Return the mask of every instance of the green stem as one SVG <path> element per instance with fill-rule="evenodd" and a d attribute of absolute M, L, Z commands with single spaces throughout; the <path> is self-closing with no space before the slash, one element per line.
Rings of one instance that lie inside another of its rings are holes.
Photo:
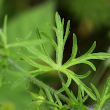
<path fill-rule="evenodd" d="M 95 108 L 95 110 L 101 110 L 102 107 L 106 99 L 105 98 L 101 98 L 99 102 L 97 104 Z"/>
<path fill-rule="evenodd" d="M 56 94 L 57 90 L 55 90 L 50 87 L 39 80 L 32 76 L 26 76 L 26 78 L 35 84 L 44 89 L 46 88 L 52 93 Z M 69 102 L 71 100 L 62 94 L 60 93 L 56 95 L 58 95 L 63 101 Z"/>
<path fill-rule="evenodd" d="M 57 90 L 52 89 L 52 88 L 45 84 L 41 81 L 31 75 L 27 75 L 29 76 L 24 76 L 24 77 L 32 82 L 40 87 L 44 89 L 46 88 L 52 93 L 56 94 Z M 58 94 L 57 94 L 62 100 L 68 103 L 68 102 L 71 100 L 62 94 L 60 93 Z M 15 68 L 23 72 L 27 72 L 21 68 L 17 65 L 14 65 Z M 9 61 L 10 63 L 14 63 L 13 62 L 10 58 Z"/>
<path fill-rule="evenodd" d="M 58 71 L 59 78 L 61 79 L 61 82 L 65 84 L 65 82 L 63 76 L 62 76 L 60 71 Z"/>

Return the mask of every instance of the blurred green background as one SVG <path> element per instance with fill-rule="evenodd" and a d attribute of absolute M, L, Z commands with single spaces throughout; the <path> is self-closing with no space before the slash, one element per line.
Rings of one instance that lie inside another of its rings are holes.
<path fill-rule="evenodd" d="M 78 50 L 77 57 L 83 55 L 90 47 L 95 40 L 97 44 L 95 51 L 94 49 L 94 52 L 109 52 L 110 54 L 110 0 L 0 0 L 0 28 L 2 28 L 4 17 L 6 15 L 8 15 L 8 42 L 10 43 L 17 42 L 15 38 L 22 38 L 26 36 L 30 32 L 32 32 L 32 37 L 35 38 L 36 36 L 36 27 L 38 27 L 40 31 L 42 31 L 55 38 L 55 35 L 52 30 L 47 24 L 47 23 L 51 24 L 55 24 L 54 17 L 56 11 L 60 14 L 61 18 L 65 18 L 65 28 L 66 26 L 67 19 L 71 21 L 70 34 L 66 43 L 66 45 L 64 53 L 63 64 L 70 57 L 72 48 L 72 33 L 75 33 L 77 35 L 78 43 Z M 8 74 L 6 79 L 12 83 L 3 86 L 0 90 L 0 102 L 2 106 L 0 110 L 30 110 L 30 109 L 34 110 L 34 106 L 28 104 L 32 101 L 30 94 L 27 92 L 26 87 L 26 82 L 25 82 L 14 89 L 14 90 L 10 91 L 11 86 L 18 77 L 16 74 Z M 101 94 L 101 92 L 106 81 L 110 73 L 110 62 L 108 58 L 107 60 L 103 61 L 94 60 L 92 61 L 95 65 L 97 67 L 97 71 L 96 72 L 92 71 L 90 76 L 86 79 L 82 80 L 86 85 L 90 87 L 90 83 L 93 83 L 99 90 Z M 42 81 L 56 89 L 60 89 L 61 85 L 60 81 L 56 72 L 48 73 L 41 75 L 37 77 L 42 80 Z M 87 71 L 91 69 L 86 65 L 82 64 L 69 68 L 72 70 L 76 73 L 79 74 L 83 74 L 87 72 Z M 22 67 L 23 69 L 30 70 L 35 69 L 29 65 L 23 61 L 22 61 L 18 59 L 13 59 L 16 63 Z M 55 53 L 53 47 L 50 45 L 46 45 L 47 50 L 51 57 L 55 60 Z M 38 92 L 38 87 L 30 83 L 29 84 L 28 90 L 31 91 Z M 70 88 L 71 89 L 73 90 L 75 95 L 77 96 L 77 87 L 76 85 L 73 81 Z M 13 48 L 10 50 L 16 54 L 18 50 L 17 48 Z M 91 100 L 87 100 L 85 104 L 88 105 L 92 104 Z M 110 105 L 109 102 L 110 99 L 108 99 L 105 105 Z"/>

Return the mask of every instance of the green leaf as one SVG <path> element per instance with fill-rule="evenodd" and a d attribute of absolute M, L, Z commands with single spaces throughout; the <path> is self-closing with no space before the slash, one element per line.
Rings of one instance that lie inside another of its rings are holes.
<path fill-rule="evenodd" d="M 91 71 L 89 71 L 83 75 L 77 75 L 76 73 L 76 76 L 80 79 L 82 79 L 88 77 L 90 75 Z"/>
<path fill-rule="evenodd" d="M 45 24 L 49 23 L 54 24 L 54 18 L 53 20 L 55 9 L 55 2 L 51 1 L 46 1 L 46 2 L 34 7 L 29 9 L 30 10 L 26 10 L 20 14 L 16 14 L 14 17 L 9 20 L 7 28 L 9 29 L 7 30 L 9 39 L 8 40 L 9 43 L 12 44 L 15 42 L 16 42 L 16 38 L 20 38 L 24 39 L 26 35 L 30 32 L 32 32 L 31 38 L 36 40 L 36 27 L 39 27 L 39 31 L 40 30 L 47 33 L 53 38 L 54 38 L 54 34 L 52 30 L 53 29 L 49 29 L 51 28 Z M 45 47 L 47 51 L 47 53 L 51 56 L 53 56 L 53 51 L 54 53 L 53 47 L 49 42 L 47 46 L 46 44 Z M 25 69 L 30 68 L 30 65 L 27 64 L 23 62 L 18 62 L 18 66 L 19 65 Z M 15 48 L 11 48 L 11 52 L 17 53 L 15 52 L 19 51 Z M 45 37 L 44 40 L 46 39 Z M 45 14 L 46 12 L 46 16 Z M 28 57 L 28 54 L 27 55 Z"/>
<path fill-rule="evenodd" d="M 11 87 L 11 91 L 12 90 L 19 85 L 27 79 L 23 76 L 21 77 L 15 81 Z"/>
<path fill-rule="evenodd" d="M 32 92 L 28 92 L 30 93 L 33 100 L 36 100 L 38 97 L 40 95 Z"/>
<path fill-rule="evenodd" d="M 83 103 L 87 100 L 88 96 L 87 94 L 83 99 Z"/>
<path fill-rule="evenodd" d="M 73 65 L 79 64 L 88 60 L 93 59 L 97 59 L 104 60 L 106 58 L 110 58 L 110 54 L 106 53 L 103 53 L 99 52 L 101 53 L 97 53 L 87 54 L 89 55 L 85 54 L 84 55 L 72 60 L 71 62 L 67 63 L 66 62 L 63 66 L 63 68 L 67 68 Z M 89 62 L 88 64 L 92 67 L 93 70 L 95 70 L 95 66 Z"/>
<path fill-rule="evenodd" d="M 8 48 L 13 47 L 23 46 L 23 47 L 27 46 L 31 46 L 29 47 L 39 45 L 46 42 L 45 40 L 29 40 L 31 41 L 27 41 L 17 42 L 12 44 L 8 44 L 7 46 Z"/>
<path fill-rule="evenodd" d="M 54 101 L 50 92 L 47 88 L 45 88 L 46 94 L 50 102 L 54 102 Z"/>
<path fill-rule="evenodd" d="M 33 102 L 38 109 L 38 107 L 41 108 L 39 106 L 43 104 L 45 99 L 43 96 L 41 96 L 38 94 L 32 92 L 28 92 L 30 93 L 33 100 L 31 101 L 33 101 L 32 104 Z"/>
<path fill-rule="evenodd" d="M 62 65 L 63 53 L 64 46 L 63 43 L 63 22 L 62 24 L 60 16 L 56 11 L 55 18 L 57 29 L 56 34 L 57 38 L 58 50 L 56 54 L 57 61 L 58 67 L 58 68 Z"/>
<path fill-rule="evenodd" d="M 70 86 L 71 82 L 71 77 L 68 75 L 67 74 L 68 79 L 65 85 L 68 87 Z M 56 94 L 58 94 L 64 91 L 65 90 L 63 86 L 62 88 L 58 90 Z"/>
<path fill-rule="evenodd" d="M 36 76 L 50 71 L 55 70 L 52 68 L 47 68 L 49 67 L 45 68 L 45 70 L 41 69 L 33 70 L 34 71 L 29 71 L 29 72 L 32 76 Z"/>
<path fill-rule="evenodd" d="M 72 50 L 71 59 L 74 59 L 76 57 L 77 51 L 77 39 L 75 34 L 73 34 L 73 45 Z"/>
<path fill-rule="evenodd" d="M 91 83 L 91 85 L 97 97 L 98 101 L 100 101 L 100 95 L 96 87 Z"/>
<path fill-rule="evenodd" d="M 65 91 L 70 99 L 76 104 L 78 103 L 78 102 L 75 96 L 72 94 L 71 93 L 67 86 L 63 83 L 62 82 L 63 88 L 64 86 Z"/>
<path fill-rule="evenodd" d="M 78 50 L 77 47 L 77 39 L 75 34 L 73 34 L 73 44 L 71 56 L 69 59 L 64 65 L 66 65 L 70 64 L 72 60 L 76 57 L 77 51 Z"/>
<path fill-rule="evenodd" d="M 91 89 L 86 86 L 75 74 L 75 73 L 68 69 L 64 69 L 60 71 L 64 73 L 64 74 L 68 74 L 73 80 L 73 82 L 74 80 L 79 87 L 80 84 L 81 89 L 83 89 L 93 100 L 97 100 L 96 99 L 95 95 L 91 92 Z"/>
<path fill-rule="evenodd" d="M 110 58 L 110 54 L 101 52 L 97 53 L 93 53 L 88 55 L 86 59 L 88 60 L 91 59 L 97 59 L 104 60 L 106 58 Z"/>
<path fill-rule="evenodd" d="M 70 28 L 70 20 L 68 20 L 66 28 L 66 30 L 64 38 L 63 45 L 65 45 L 67 39 L 70 32 L 69 30 Z"/>
<path fill-rule="evenodd" d="M 66 104 L 60 108 L 58 109 L 61 110 L 68 110 L 69 108 Z"/>
<path fill-rule="evenodd" d="M 44 97 L 45 99 L 46 97 L 46 96 L 43 90 L 40 88 L 39 95 Z"/>
<path fill-rule="evenodd" d="M 95 71 L 96 71 L 96 66 L 95 68 L 94 64 L 89 61 L 83 61 L 85 62 L 81 62 L 87 64 Z"/>
<path fill-rule="evenodd" d="M 81 92 L 81 89 L 79 84 L 78 89 L 78 99 L 80 103 L 83 103 Z"/>
<path fill-rule="evenodd" d="M 110 93 L 106 95 L 105 98 L 106 100 L 110 97 Z"/>
<path fill-rule="evenodd" d="M 46 68 L 46 66 L 44 66 L 35 62 L 23 54 L 18 52 L 18 55 L 28 63 L 33 66 L 37 68 Z"/>
<path fill-rule="evenodd" d="M 45 55 L 48 55 L 43 44 L 41 44 L 40 47 L 42 51 Z M 37 27 L 36 30 L 36 34 L 39 40 L 40 38 L 42 40 L 40 33 Z"/>
<path fill-rule="evenodd" d="M 106 96 L 110 87 L 110 75 L 104 87 L 104 89 L 101 97 L 102 97 Z"/>
<path fill-rule="evenodd" d="M 92 53 L 96 46 L 96 41 L 94 41 L 94 42 L 90 49 L 83 55 L 80 57 L 83 58 L 87 56 L 87 55 Z"/>
<path fill-rule="evenodd" d="M 57 45 L 55 41 L 49 36 L 45 33 L 43 32 L 39 32 L 50 41 L 57 51 Z"/>
<path fill-rule="evenodd" d="M 19 71 L 12 69 L 9 68 L 5 70 L 10 74 L 15 75 L 16 74 L 18 76 L 27 76 L 28 74 L 28 72 L 26 71 Z"/>
<path fill-rule="evenodd" d="M 59 98 L 55 93 L 54 95 L 56 99 L 56 100 L 61 107 L 62 105 L 62 103 Z"/>
<path fill-rule="evenodd" d="M 74 55 L 73 55 L 73 59 L 69 61 L 69 60 L 63 65 L 66 68 L 76 64 L 78 64 L 84 61 L 86 61 L 86 59 L 88 57 L 88 55 L 91 55 L 92 52 L 92 53 L 96 46 L 96 42 L 93 43 L 93 45 L 91 47 L 85 54 L 75 59 L 74 58 L 76 56 L 77 53 L 77 40 L 75 35 L 73 35 L 74 41 L 73 41 L 73 50 L 72 50 L 72 53 L 74 53 Z M 74 52 L 75 52 L 75 53 Z"/>
<path fill-rule="evenodd" d="M 36 33 L 37 39 L 41 39 L 40 33 L 38 27 L 36 29 Z"/>
<path fill-rule="evenodd" d="M 43 100 L 43 102 L 46 106 L 47 105 L 54 107 L 58 107 L 60 106 L 54 103 L 55 102 L 46 101 L 48 100 Z"/>
<path fill-rule="evenodd" d="M 56 32 L 57 32 L 57 28 L 51 24 L 47 24 Z"/>
<path fill-rule="evenodd" d="M 41 61 L 43 61 L 48 64 L 54 68 L 57 68 L 57 66 L 53 60 L 49 57 L 48 56 L 43 54 L 37 49 L 33 47 L 34 48 L 28 47 L 27 48 L 28 52 L 32 53 L 33 54 L 38 57 Z"/>
<path fill-rule="evenodd" d="M 61 31 L 62 24 L 61 21 L 60 14 L 59 16 L 58 12 L 56 12 L 55 17 L 55 18 L 57 29 Z"/>

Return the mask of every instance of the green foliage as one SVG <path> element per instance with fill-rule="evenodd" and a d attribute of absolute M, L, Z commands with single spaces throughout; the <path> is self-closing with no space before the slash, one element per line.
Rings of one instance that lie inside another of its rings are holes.
<path fill-rule="evenodd" d="M 91 84 L 92 87 L 97 97 L 97 105 L 96 105 L 95 110 L 100 110 L 102 107 L 105 101 L 110 97 L 110 93 L 107 92 L 109 91 L 109 88 L 110 88 L 110 77 L 108 79 L 105 85 L 101 97 L 97 89 L 96 88 L 93 84 Z M 107 93 L 108 93 L 108 94 Z"/>
<path fill-rule="evenodd" d="M 27 80 L 24 80 L 24 82 L 14 90 L 11 87 L 11 91 L 10 88 L 12 85 L 14 89 L 16 87 L 13 82 L 17 79 L 19 80 L 22 75 L 27 75 L 27 73 L 23 71 L 19 71 L 19 69 L 22 70 L 24 69 L 29 70 L 33 68 L 32 66 L 27 64 L 28 63 L 24 63 L 22 59 L 18 56 L 17 52 L 21 46 L 20 47 L 21 42 L 23 43 L 27 43 L 30 45 L 24 44 L 28 46 L 34 45 L 34 46 L 38 45 L 36 44 L 36 35 L 35 28 L 38 26 L 42 31 L 46 32 L 51 36 L 53 36 L 53 34 L 52 30 L 45 26 L 46 23 L 49 22 L 52 24 L 54 23 L 54 18 L 53 20 L 54 14 L 54 9 L 55 7 L 53 2 L 48 1 L 42 4 L 37 5 L 39 6 L 34 6 L 32 9 L 31 6 L 28 10 L 22 11 L 22 13 L 15 12 L 19 10 L 18 9 L 17 7 L 20 7 L 19 9 L 21 9 L 20 5 L 19 4 L 19 3 L 15 1 L 14 5 L 10 4 L 11 3 L 11 1 L 7 1 L 10 3 L 5 2 L 4 0 L 0 0 L 1 3 L 3 1 L 2 7 L 0 6 L 2 13 L 0 11 L 0 30 L 3 34 L 3 28 L 1 27 L 3 23 L 3 19 L 5 14 L 7 13 L 8 14 L 8 18 L 7 33 L 7 37 L 6 35 L 7 40 L 8 48 L 6 44 L 7 49 L 5 50 L 2 42 L 0 37 L 0 83 L 1 86 L 0 91 L 0 100 L 1 102 L 5 100 L 10 101 L 15 105 L 16 109 L 17 110 L 21 110 L 21 109 L 25 110 L 26 108 L 30 108 L 33 110 L 34 106 L 27 106 L 31 99 L 30 95 L 26 92 L 25 83 L 26 85 Z M 47 52 L 52 56 L 53 54 L 52 49 L 53 51 L 52 46 L 45 47 L 47 48 Z M 29 56 L 30 58 L 36 59 L 36 57 L 32 58 L 30 54 Z M 43 17 L 44 19 L 41 20 L 41 13 Z M 21 67 L 23 67 L 23 69 L 20 68 L 16 65 L 18 65 Z M 47 16 L 45 16 L 45 13 L 48 12 Z M 37 43 L 40 43 L 41 40 L 39 38 L 39 41 Z M 11 8 L 12 10 L 11 14 L 10 12 L 10 8 Z M 46 45 L 46 40 L 43 42 L 45 42 L 44 45 Z M 30 87 L 30 83 L 29 82 L 28 87 Z M 25 6 L 23 4 L 23 10 Z M 14 14 L 14 16 L 10 15 L 13 14 Z M 12 6 L 10 7 L 9 7 L 9 5 Z M 29 39 L 27 38 L 32 37 Z M 15 8 L 13 8 L 13 6 L 14 6 Z M 13 12 L 14 10 L 15 14 Z M 4 65 L 7 64 L 7 66 Z M 0 36 L 1 38 L 1 34 Z M 8 58 L 8 62 L 7 60 Z"/>
<path fill-rule="evenodd" d="M 72 52 L 71 56 L 69 60 L 63 64 L 62 63 L 64 46 L 69 33 L 70 21 L 68 21 L 66 30 L 65 35 L 63 38 L 64 32 L 64 28 L 63 30 L 64 23 L 64 19 L 61 20 L 61 19 L 58 13 L 56 13 L 55 17 L 56 23 L 56 27 L 50 25 L 55 32 L 57 37 L 57 43 L 50 37 L 46 34 L 42 32 L 39 32 L 38 28 L 37 30 L 37 34 L 41 39 L 40 35 L 42 35 L 48 39 L 52 44 L 54 47 L 56 51 L 56 63 L 49 57 L 43 45 L 40 47 L 42 51 L 41 53 L 37 48 L 33 47 L 35 46 L 31 47 L 25 47 L 29 53 L 34 54 L 32 55 L 38 56 L 36 57 L 49 65 L 49 66 L 42 65 L 35 62 L 30 58 L 20 53 L 19 52 L 20 57 L 24 59 L 27 62 L 37 68 L 37 70 L 33 71 L 29 71 L 30 75 L 35 76 L 40 75 L 38 74 L 43 74 L 48 71 L 52 71 L 55 70 L 59 71 L 60 79 L 61 77 L 62 85 L 63 86 L 58 92 L 57 90 L 56 96 L 60 93 L 64 91 L 66 91 L 66 92 L 70 99 L 72 103 L 72 105 L 70 106 L 68 102 L 68 107 L 71 108 L 71 106 L 75 109 L 77 109 L 78 105 L 80 105 L 79 108 L 80 108 L 84 107 L 82 108 L 86 109 L 83 104 L 83 103 L 86 99 L 89 96 L 94 100 L 96 100 L 96 97 L 91 90 L 91 89 L 86 86 L 80 79 L 83 78 L 87 77 L 90 73 L 90 71 L 83 75 L 78 75 L 72 71 L 67 68 L 69 67 L 77 64 L 84 63 L 88 65 L 95 71 L 96 71 L 96 69 L 92 62 L 91 62 L 87 60 L 94 59 L 98 59 L 103 60 L 110 57 L 110 54 L 104 53 L 92 53 L 96 45 L 96 42 L 94 42 L 90 49 L 83 55 L 77 58 L 76 59 L 77 49 L 77 39 L 75 34 L 73 34 L 73 45 Z M 78 99 L 76 99 L 72 92 L 70 92 L 68 88 L 71 83 L 72 80 L 79 86 Z M 47 90 L 44 86 L 45 85 L 41 85 L 37 84 L 40 86 L 46 91 L 46 94 L 49 100 L 49 102 L 48 104 L 56 108 L 53 109 L 55 109 L 59 108 L 58 106 L 54 104 L 53 100 L 50 94 L 51 90 L 49 89 L 48 93 Z M 64 81 L 62 76 L 61 76 L 60 72 L 64 73 L 68 78 L 67 82 L 64 84 L 65 81 Z M 82 99 L 82 96 L 84 96 L 84 90 L 88 95 L 86 98 Z M 43 103 L 45 102 L 47 105 L 47 103 L 45 100 Z"/>
<path fill-rule="evenodd" d="M 34 100 L 30 103 L 35 105 L 36 110 L 44 110 L 48 109 L 61 110 L 73 109 L 74 110 L 80 109 L 87 110 L 87 108 L 83 104 L 88 97 L 90 97 L 94 100 L 98 102 L 97 103 L 95 110 L 99 110 L 102 106 L 106 99 L 110 97 L 110 94 L 107 94 L 110 84 L 110 77 L 107 82 L 108 83 L 106 83 L 101 97 L 99 93 L 95 86 L 91 84 L 94 91 L 96 95 L 95 96 L 91 89 L 84 84 L 80 79 L 86 78 L 91 72 L 89 71 L 83 75 L 78 75 L 68 68 L 71 66 L 82 63 L 89 65 L 95 72 L 97 70 L 96 69 L 93 63 L 88 60 L 95 59 L 103 60 L 106 58 L 110 58 L 110 54 L 106 53 L 92 53 L 95 48 L 96 44 L 96 42 L 94 42 L 90 49 L 83 55 L 79 57 L 76 57 L 78 49 L 77 43 L 77 39 L 75 34 L 73 34 L 73 44 L 71 57 L 68 60 L 68 61 L 63 64 L 62 65 L 64 46 L 69 34 L 70 22 L 69 20 L 67 23 L 66 31 L 64 34 L 64 19 L 61 20 L 61 19 L 58 13 L 55 14 L 56 27 L 52 25 L 50 25 L 55 32 L 57 37 L 57 42 L 54 41 L 50 36 L 43 32 L 40 32 L 37 27 L 36 29 L 36 33 L 37 37 L 36 40 L 30 40 L 30 34 L 28 35 L 26 40 L 18 39 L 21 43 L 8 44 L 7 41 L 7 37 L 6 33 L 7 27 L 7 17 L 5 17 L 5 21 L 4 23 L 3 30 L 0 30 L 1 48 L 1 54 L 2 52 L 1 61 L 1 67 L 2 69 L 5 64 L 5 69 L 8 70 L 12 68 L 6 68 L 9 67 L 8 62 L 13 63 L 12 61 L 10 62 L 9 58 L 12 54 L 9 48 L 12 47 L 18 46 L 22 46 L 25 51 L 30 54 L 32 58 L 29 57 L 28 54 L 23 54 L 22 52 L 18 52 L 18 56 L 25 61 L 31 65 L 35 67 L 35 70 L 28 71 L 21 69 L 18 65 L 14 64 L 13 66 L 22 72 L 22 77 L 15 81 L 15 83 L 13 84 L 11 89 L 15 88 L 16 86 L 20 84 L 25 80 L 29 80 L 35 84 L 36 84 L 41 88 L 39 94 L 33 93 L 34 92 L 29 92 Z M 62 86 L 62 88 L 57 91 L 53 89 L 36 78 L 38 75 L 43 74 L 52 71 L 58 71 L 59 76 L 61 80 Z M 46 41 L 42 38 L 42 36 L 46 37 L 47 41 L 48 39 L 54 47 L 56 52 L 56 62 L 53 61 L 46 50 L 46 49 L 43 43 Z M 72 80 L 78 85 L 78 94 L 77 99 L 75 96 L 72 91 L 68 90 Z M 47 64 L 45 65 L 38 63 L 33 59 L 34 57 Z M 66 84 L 61 73 L 64 73 L 67 77 L 68 78 Z M 68 97 L 64 96 L 61 92 L 62 92 L 65 91 Z M 61 101 L 62 100 L 64 101 L 68 104 L 63 105 Z M 2 86 L 3 80 L 2 82 L 3 78 L 2 78 L 0 83 Z M 1 72 L 1 76 L 3 76 L 3 72 Z M 87 95 L 85 97 L 84 91 Z M 45 90 L 43 92 L 42 88 L 43 89 Z M 37 47 L 39 44 L 39 48 Z M 3 49 L 4 53 L 2 53 Z M 39 43 L 34 43 L 37 42 Z"/>

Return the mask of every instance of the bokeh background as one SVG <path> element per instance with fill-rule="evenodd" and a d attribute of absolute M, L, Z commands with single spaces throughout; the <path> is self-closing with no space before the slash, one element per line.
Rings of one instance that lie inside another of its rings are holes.
<path fill-rule="evenodd" d="M 66 43 L 66 45 L 64 53 L 63 63 L 68 60 L 71 54 L 72 46 L 72 35 L 74 32 L 77 36 L 78 42 L 78 50 L 77 57 L 83 55 L 91 46 L 94 41 L 96 41 L 97 45 L 94 51 L 95 52 L 106 52 L 110 53 L 110 0 L 0 0 L 0 28 L 2 28 L 5 14 L 6 15 L 8 15 L 8 42 L 10 43 L 17 42 L 15 38 L 22 38 L 26 36 L 29 32 L 32 32 L 32 36 L 36 38 L 36 27 L 38 27 L 40 31 L 46 32 L 49 35 L 56 39 L 53 31 L 47 24 L 47 23 L 51 24 L 55 24 L 54 16 L 56 11 L 60 14 L 61 18 L 65 18 L 65 26 L 66 28 L 66 23 L 69 19 L 71 24 L 70 29 L 70 34 Z M 34 106 L 32 105 L 28 105 L 30 104 L 32 100 L 30 94 L 26 91 L 32 91 L 37 93 L 40 89 L 29 81 L 28 87 L 26 87 L 26 82 L 23 83 L 11 91 L 10 88 L 11 86 L 18 77 L 16 74 L 9 74 L 8 72 L 7 76 L 7 80 L 10 81 L 10 84 L 5 85 L 0 88 L 0 102 L 2 106 L 0 110 L 34 110 Z M 92 71 L 89 77 L 88 78 L 81 80 L 89 87 L 90 87 L 90 83 L 92 83 L 97 87 L 101 94 L 104 85 L 107 79 L 110 74 L 110 59 L 106 59 L 105 61 L 94 60 L 92 61 L 95 65 L 97 67 L 97 71 Z M 42 75 L 38 76 L 38 78 L 47 84 L 56 89 L 58 89 L 61 87 L 61 83 L 59 78 L 57 72 L 49 72 L 51 73 L 46 73 Z M 92 69 L 89 66 L 82 64 L 69 68 L 72 70 L 76 73 L 79 74 L 83 74 L 87 72 L 87 71 Z M 12 59 L 19 65 L 24 69 L 29 70 L 35 69 L 23 61 L 19 59 Z M 53 48 L 50 44 L 46 46 L 48 52 L 53 59 L 54 61 L 55 59 L 55 53 Z M 75 95 L 77 96 L 77 87 L 76 85 L 73 81 L 69 89 L 72 89 Z M 89 99 L 88 99 L 85 104 L 88 105 L 95 104 Z M 16 48 L 12 48 L 11 51 L 13 51 L 16 55 L 18 50 L 17 48 Z M 105 104 L 105 107 L 110 105 L 110 99 L 108 99 Z M 66 77 L 64 75 L 65 79 L 66 81 Z"/>

